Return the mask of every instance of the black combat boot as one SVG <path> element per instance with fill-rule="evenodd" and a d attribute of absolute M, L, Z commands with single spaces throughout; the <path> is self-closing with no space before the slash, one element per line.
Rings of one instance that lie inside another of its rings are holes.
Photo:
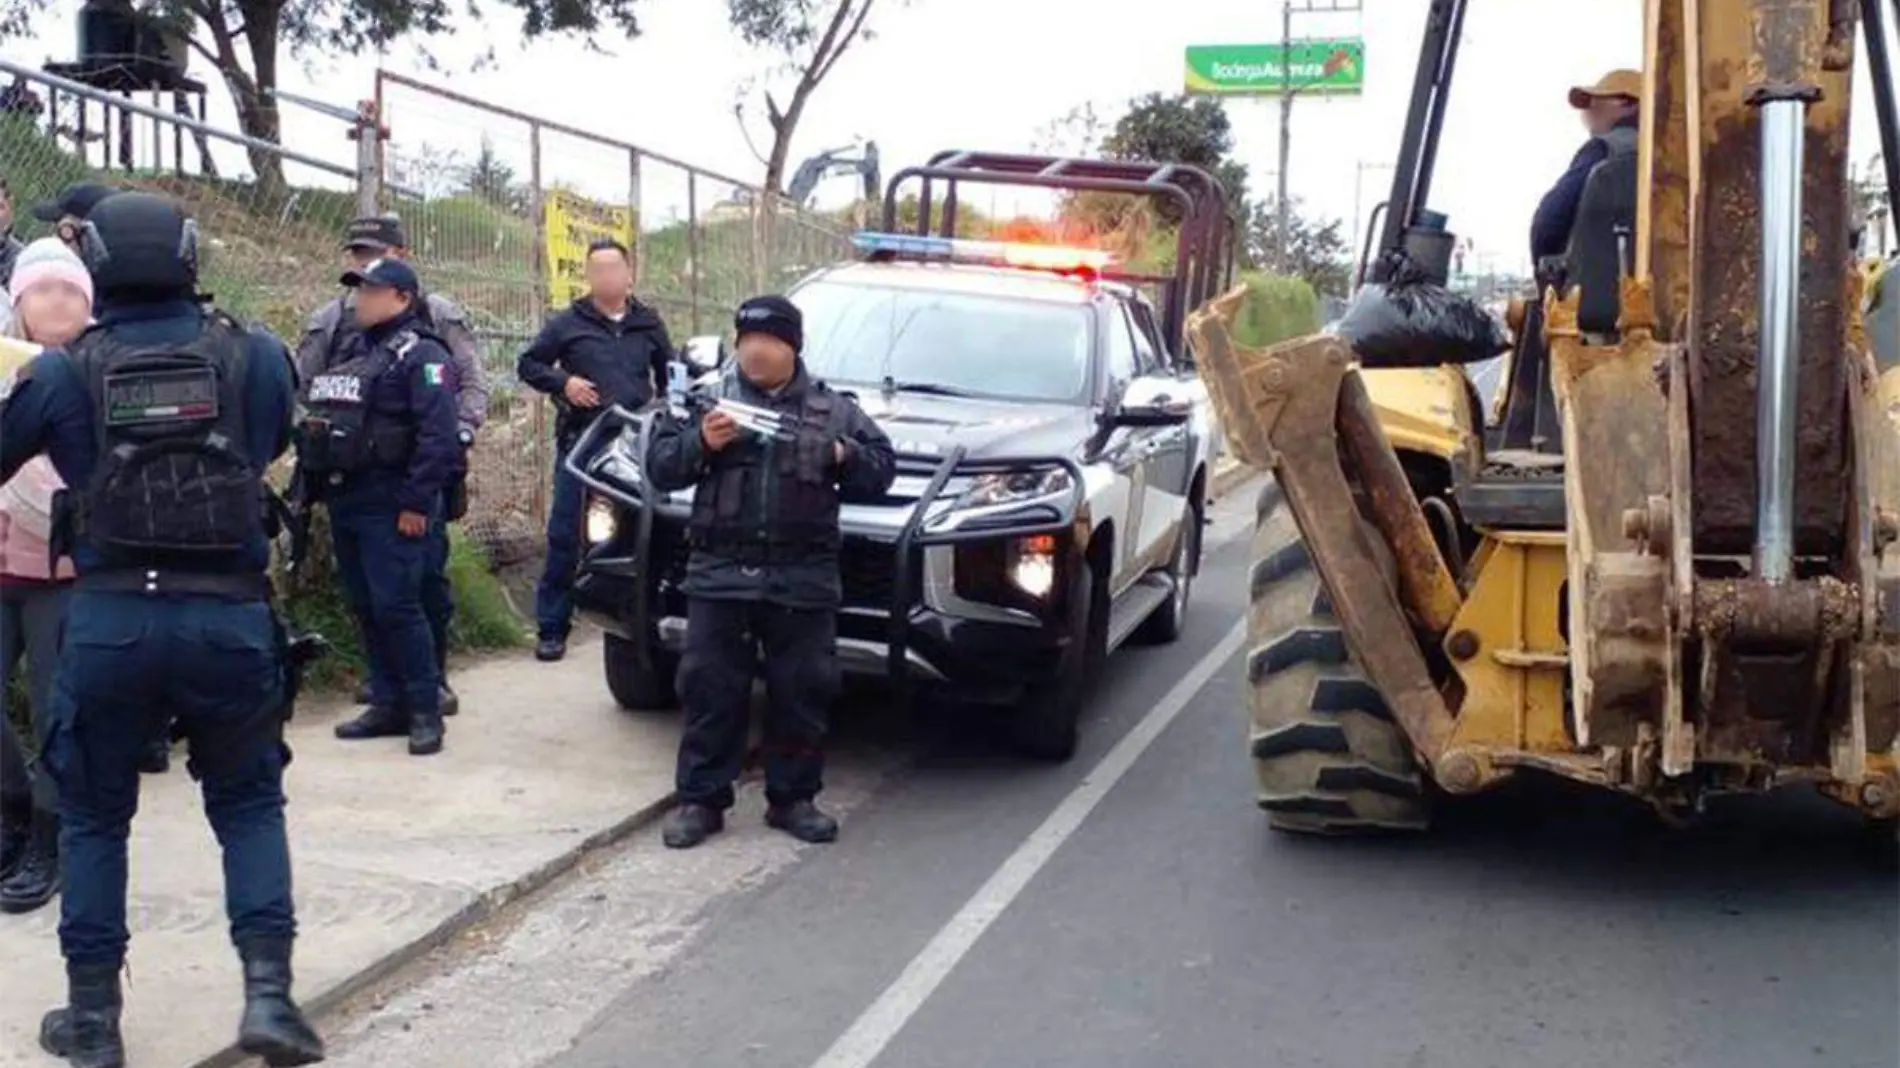
<path fill-rule="evenodd" d="M 765 818 L 767 825 L 802 841 L 815 844 L 832 842 L 837 838 L 838 826 L 836 820 L 823 812 L 810 800 L 800 800 L 784 805 L 768 806 Z"/>
<path fill-rule="evenodd" d="M 374 701 L 372 688 L 368 682 L 364 682 L 354 693 L 354 704 L 366 706 Z"/>
<path fill-rule="evenodd" d="M 692 848 L 724 829 L 724 814 L 718 809 L 697 803 L 683 803 L 670 813 L 663 826 L 662 835 L 664 844 L 670 848 L 681 849 Z"/>
<path fill-rule="evenodd" d="M 535 652 L 536 659 L 542 662 L 555 662 L 564 658 L 566 651 L 566 636 L 541 636 L 538 641 Z"/>
<path fill-rule="evenodd" d="M 142 756 L 139 767 L 141 772 L 147 774 L 163 774 L 169 772 L 170 762 L 170 740 L 168 736 L 162 736 L 151 743 Z"/>
<path fill-rule="evenodd" d="M 67 1006 L 50 1011 L 41 1019 L 40 1045 L 48 1053 L 64 1059 L 75 1068 L 123 1068 L 125 1054 L 120 1029 L 122 1002 L 119 983 L 119 965 L 68 964 L 69 1002 Z"/>
<path fill-rule="evenodd" d="M 408 727 L 408 752 L 413 756 L 425 756 L 439 753 L 443 748 L 445 731 L 442 715 L 438 712 L 414 714 L 410 717 Z"/>
<path fill-rule="evenodd" d="M 325 1056 L 323 1043 L 290 996 L 292 982 L 291 943 L 288 939 L 260 939 L 240 946 L 244 978 L 245 1003 L 237 1045 L 245 1052 L 262 1057 L 267 1065 L 277 1068 L 321 1062 Z"/>
<path fill-rule="evenodd" d="M 36 813 L 26 853 L 15 871 L 0 882 L 0 912 L 12 914 L 30 912 L 43 906 L 59 891 L 61 883 L 61 869 L 59 857 L 59 821 L 56 815 L 49 813 Z"/>
<path fill-rule="evenodd" d="M 337 738 L 345 740 L 357 740 L 405 736 L 409 730 L 408 717 L 396 709 L 388 706 L 372 705 L 354 719 L 337 724 L 333 731 Z"/>
<path fill-rule="evenodd" d="M 16 805 L 0 805 L 0 881 L 10 877 L 22 862 L 27 852 L 33 820 L 33 811 L 29 804 Z"/>
<path fill-rule="evenodd" d="M 459 711 L 459 697 L 451 687 L 444 681 L 440 687 L 439 704 L 441 715 L 447 717 L 456 715 Z"/>

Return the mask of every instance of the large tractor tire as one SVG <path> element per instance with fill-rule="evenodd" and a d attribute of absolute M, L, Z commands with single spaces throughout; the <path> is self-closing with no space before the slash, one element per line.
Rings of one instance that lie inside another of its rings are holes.
<path fill-rule="evenodd" d="M 1261 491 L 1253 547 L 1248 678 L 1251 712 L 1250 742 L 1260 790 L 1259 803 L 1275 830 L 1337 835 L 1422 831 L 1429 823 L 1428 795 L 1409 743 L 1382 696 L 1352 660 L 1341 628 L 1277 483 L 1269 482 Z"/>

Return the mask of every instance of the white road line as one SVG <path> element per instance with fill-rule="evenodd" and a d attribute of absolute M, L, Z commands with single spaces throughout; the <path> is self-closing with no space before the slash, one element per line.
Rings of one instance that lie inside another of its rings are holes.
<path fill-rule="evenodd" d="M 813 1068 L 868 1068 L 1000 916 L 1171 722 L 1242 646 L 1247 628 L 1243 617 L 1168 691 L 1153 709 L 1109 751 L 1035 831 L 1031 833 L 837 1041 L 814 1062 Z"/>

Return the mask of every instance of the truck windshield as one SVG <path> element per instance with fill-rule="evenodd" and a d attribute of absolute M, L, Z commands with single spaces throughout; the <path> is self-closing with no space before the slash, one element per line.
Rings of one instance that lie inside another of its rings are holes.
<path fill-rule="evenodd" d="M 1090 350 L 1090 308 L 1081 304 L 826 281 L 803 286 L 792 296 L 804 315 L 806 339 L 804 357 L 810 372 L 831 382 L 876 387 L 888 382 L 899 388 L 944 395 L 1041 402 L 1080 402 L 1087 388 Z"/>

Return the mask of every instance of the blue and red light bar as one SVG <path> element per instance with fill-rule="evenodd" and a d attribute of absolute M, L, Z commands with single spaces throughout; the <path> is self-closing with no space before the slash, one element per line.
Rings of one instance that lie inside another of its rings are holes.
<path fill-rule="evenodd" d="M 1113 264 L 1114 258 L 1109 252 L 1098 249 L 965 239 L 871 231 L 861 231 L 852 237 L 853 244 L 867 255 L 887 258 L 1016 267 L 1067 273 L 1099 274 Z"/>

